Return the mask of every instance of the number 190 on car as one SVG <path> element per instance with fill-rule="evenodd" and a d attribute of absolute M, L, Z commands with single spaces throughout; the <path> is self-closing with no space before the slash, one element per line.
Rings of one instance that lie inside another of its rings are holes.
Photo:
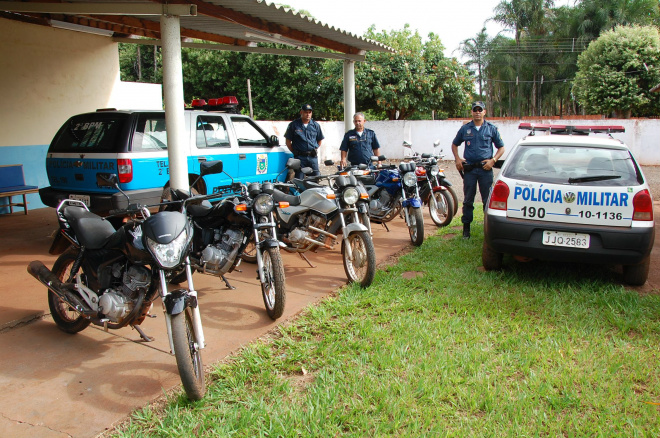
<path fill-rule="evenodd" d="M 542 242 L 544 245 L 569 247 L 574 248 L 589 248 L 590 240 L 590 234 L 549 231 L 543 231 L 543 238 Z"/>

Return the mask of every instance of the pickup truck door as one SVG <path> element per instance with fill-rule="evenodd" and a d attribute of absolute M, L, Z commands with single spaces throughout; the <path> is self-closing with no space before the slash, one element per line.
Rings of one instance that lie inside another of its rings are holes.
<path fill-rule="evenodd" d="M 237 179 L 239 158 L 236 152 L 235 142 L 232 142 L 226 119 L 221 114 L 205 114 L 195 116 L 194 125 L 192 131 L 194 137 L 192 142 L 191 153 L 188 159 L 189 173 L 199 174 L 200 163 L 204 161 L 222 160 L 225 174 L 210 175 L 205 178 L 208 193 L 213 193 L 213 188 L 231 184 L 230 176 Z"/>

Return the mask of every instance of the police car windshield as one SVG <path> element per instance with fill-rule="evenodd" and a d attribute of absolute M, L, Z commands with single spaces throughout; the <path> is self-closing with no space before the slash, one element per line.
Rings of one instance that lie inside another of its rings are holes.
<path fill-rule="evenodd" d="M 73 117 L 66 123 L 61 128 L 50 147 L 48 152 L 115 152 L 117 136 L 122 129 L 126 118 L 124 115 L 94 114 Z"/>
<path fill-rule="evenodd" d="M 637 185 L 643 182 L 638 170 L 628 151 L 619 149 L 612 149 L 593 147 L 582 147 L 551 145 L 531 145 L 517 147 L 512 157 L 508 159 L 509 164 L 504 171 L 503 176 L 526 181 L 560 184 L 582 184 L 612 186 L 626 186 Z"/>

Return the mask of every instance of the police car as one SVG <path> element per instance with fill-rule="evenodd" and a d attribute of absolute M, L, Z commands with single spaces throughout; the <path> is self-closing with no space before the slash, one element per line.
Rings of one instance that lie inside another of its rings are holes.
<path fill-rule="evenodd" d="M 612 133 L 625 132 L 622 126 L 584 126 L 538 125 L 523 123 L 518 128 L 531 131 L 510 150 L 492 189 L 485 211 L 482 263 L 486 270 L 501 269 L 504 254 L 544 260 L 623 265 L 624 282 L 634 286 L 646 283 L 649 269 L 650 254 L 654 241 L 654 225 L 652 197 L 642 171 L 626 145 L 613 137 Z"/>
<path fill-rule="evenodd" d="M 114 173 L 118 175 L 120 188 L 129 195 L 132 202 L 150 205 L 160 201 L 164 188 L 170 184 L 165 111 L 155 111 L 105 109 L 73 116 L 63 124 L 50 144 L 46 159 L 46 168 L 50 186 L 40 189 L 40 197 L 45 205 L 57 207 L 63 199 L 77 199 L 83 201 L 92 211 L 100 214 L 125 207 L 126 198 L 116 190 L 97 186 L 96 173 Z M 223 191 L 222 187 L 231 183 L 230 177 L 244 183 L 274 181 L 285 167 L 287 159 L 293 155 L 285 146 L 280 146 L 277 136 L 269 136 L 251 118 L 236 113 L 237 101 L 233 95 L 207 101 L 198 99 L 184 112 L 185 134 L 185 148 L 190 182 L 197 180 L 201 161 L 222 160 L 225 174 L 209 175 L 200 180 L 195 188 L 199 193 L 208 194 Z"/>

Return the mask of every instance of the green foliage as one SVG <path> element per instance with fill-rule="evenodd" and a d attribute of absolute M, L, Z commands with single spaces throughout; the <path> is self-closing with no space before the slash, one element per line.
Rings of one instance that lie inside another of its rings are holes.
<path fill-rule="evenodd" d="M 413 33 L 407 23 L 402 30 L 376 33 L 374 25 L 365 33 L 365 37 L 385 44 L 396 49 L 397 53 L 369 52 L 366 56 L 366 62 L 356 67 L 356 98 L 365 108 L 383 111 L 388 119 L 407 119 L 416 114 L 436 112 L 440 117 L 444 117 L 462 114 L 468 103 L 472 86 L 472 81 L 467 70 L 455 61 L 444 57 L 442 44 L 438 36 L 432 33 L 428 37 L 428 41 L 424 42 L 417 31 Z"/>
<path fill-rule="evenodd" d="M 162 55 L 159 46 L 144 46 L 136 44 L 129 44 L 119 43 L 120 76 L 122 81 L 133 82 L 162 83 Z"/>
<path fill-rule="evenodd" d="M 578 67 L 573 90 L 579 101 L 589 111 L 607 114 L 614 111 L 618 116 L 625 115 L 641 116 L 656 115 L 660 109 L 660 97 L 649 93 L 649 89 L 660 82 L 660 35 L 654 26 L 621 26 L 603 34 L 588 47 L 578 58 Z"/>

